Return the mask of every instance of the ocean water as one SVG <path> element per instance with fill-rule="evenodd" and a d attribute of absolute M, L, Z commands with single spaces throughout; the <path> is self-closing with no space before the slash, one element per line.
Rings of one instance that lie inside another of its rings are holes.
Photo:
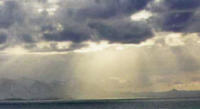
<path fill-rule="evenodd" d="M 45 101 L 29 102 L 25 102 L 27 101 L 21 102 L 0 102 L 0 109 L 200 109 L 200 99 L 184 99 L 180 100 L 176 99 L 170 100 L 162 100 L 156 99 L 158 100 L 110 100 L 92 101 L 75 101 L 71 102 L 63 101 L 51 101 L 43 102 Z"/>

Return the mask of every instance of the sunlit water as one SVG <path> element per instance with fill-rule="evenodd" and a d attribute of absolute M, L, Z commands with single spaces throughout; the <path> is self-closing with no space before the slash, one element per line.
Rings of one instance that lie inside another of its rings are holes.
<path fill-rule="evenodd" d="M 105 100 L 99 101 L 80 101 L 70 102 L 60 101 L 36 102 L 1 102 L 0 105 L 0 109 L 200 109 L 200 99 L 195 99 L 169 100 L 160 100 L 156 99 L 158 100 L 109 100 L 103 101 Z"/>

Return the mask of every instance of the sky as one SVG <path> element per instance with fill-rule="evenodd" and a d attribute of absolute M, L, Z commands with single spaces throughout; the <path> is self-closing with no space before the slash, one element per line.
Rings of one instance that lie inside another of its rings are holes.
<path fill-rule="evenodd" d="M 0 0 L 0 78 L 29 78 L 44 81 L 66 81 L 66 90 L 72 90 L 69 94 L 77 98 L 102 98 L 123 93 L 127 93 L 155 91 L 166 91 L 174 89 L 183 90 L 200 90 L 200 58 L 198 54 L 200 54 L 200 0 Z"/>

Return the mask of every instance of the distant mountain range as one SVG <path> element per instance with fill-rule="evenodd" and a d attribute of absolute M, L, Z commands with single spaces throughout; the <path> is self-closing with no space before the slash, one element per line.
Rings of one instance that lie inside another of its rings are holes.
<path fill-rule="evenodd" d="M 24 78 L 22 79 L 17 80 L 5 79 L 0 79 L 0 100 L 45 100 L 49 99 L 53 100 L 62 98 L 64 96 L 63 93 L 64 89 L 61 88 L 64 88 L 64 83 L 63 83 L 60 81 L 55 81 L 52 83 L 47 83 L 36 80 L 33 80 Z"/>

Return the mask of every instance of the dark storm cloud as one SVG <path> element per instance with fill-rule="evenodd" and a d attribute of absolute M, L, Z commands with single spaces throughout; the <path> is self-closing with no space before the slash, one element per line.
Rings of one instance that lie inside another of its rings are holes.
<path fill-rule="evenodd" d="M 148 25 L 147 22 L 131 22 L 130 20 L 124 21 L 124 18 L 129 20 L 130 15 L 144 8 L 151 0 L 111 0 L 107 1 L 99 0 L 84 0 L 87 4 L 83 6 L 79 6 L 75 8 L 69 8 L 65 6 L 62 6 L 59 10 L 57 16 L 59 16 L 58 20 L 63 26 L 63 31 L 61 31 L 46 33 L 43 36 L 44 39 L 48 41 L 71 41 L 77 43 L 79 43 L 90 40 L 91 41 L 97 41 L 106 40 L 113 43 L 117 42 L 118 43 L 139 43 L 153 36 L 151 29 Z M 48 26 L 43 28 L 43 30 L 49 29 L 50 31 L 56 30 L 51 27 Z M 114 22 L 111 20 L 115 20 Z M 109 23 L 112 22 L 112 24 Z"/>
<path fill-rule="evenodd" d="M 78 29 L 77 30 L 78 26 L 77 28 L 65 28 L 63 31 L 54 33 L 48 33 L 44 34 L 44 39 L 46 39 L 48 41 L 60 41 L 58 42 L 67 41 L 71 41 L 77 43 L 79 43 L 90 39 L 90 35 L 89 32 Z"/>
<path fill-rule="evenodd" d="M 104 19 L 114 17 L 121 15 L 127 14 L 131 14 L 135 12 L 144 8 L 151 0 L 95 0 L 95 3 L 87 7 L 79 9 L 77 13 L 77 16 L 81 18 L 91 18 Z"/>
<path fill-rule="evenodd" d="M 24 35 L 19 35 L 21 36 L 20 39 L 25 42 L 28 43 L 33 43 L 34 41 L 34 40 L 30 34 L 22 34 Z"/>
<path fill-rule="evenodd" d="M 0 28 L 6 30 L 9 35 L 9 39 L 14 39 L 17 43 L 15 44 L 24 43 L 28 44 L 37 43 L 43 41 L 52 42 L 50 41 L 59 42 L 70 41 L 77 44 L 79 43 L 81 44 L 86 41 L 92 41 L 97 42 L 105 40 L 111 43 L 132 43 L 137 44 L 142 42 L 148 39 L 153 37 L 154 35 L 152 30 L 168 31 L 177 32 L 199 32 L 199 10 L 200 0 L 166 0 L 156 3 L 152 0 L 86 0 L 74 1 L 68 0 L 50 4 L 48 1 L 42 2 L 33 1 L 35 3 L 29 2 L 24 5 L 24 3 L 17 0 L 7 1 L 0 7 Z M 151 20 L 131 21 L 130 16 L 144 9 L 150 11 L 155 14 L 149 19 Z M 48 9 L 49 11 L 55 4 L 59 7 L 57 11 L 56 9 L 55 15 L 49 15 Z M 42 11 L 44 12 L 38 12 L 38 9 L 42 7 L 48 7 Z M 63 28 L 58 29 L 59 27 L 58 25 Z"/>
<path fill-rule="evenodd" d="M 153 35 L 153 34 L 150 27 L 144 22 L 138 22 L 122 21 L 117 21 L 119 20 L 112 22 L 111 20 L 110 23 L 96 22 L 90 23 L 89 25 L 91 28 L 96 30 L 100 39 L 105 40 L 107 40 L 112 43 L 112 42 L 125 43 L 139 43 L 147 39 L 152 37 Z"/>
<path fill-rule="evenodd" d="M 49 31 L 54 31 L 55 29 L 56 28 L 52 26 L 54 25 L 43 25 L 41 26 L 41 30 L 42 32 Z"/>
<path fill-rule="evenodd" d="M 68 0 L 64 1 L 60 1 L 57 3 L 48 3 L 50 2 L 45 0 L 33 1 L 25 1 L 11 0 L 3 2 L 3 3 L 0 7 L 0 29 L 4 29 L 8 35 L 9 41 L 12 40 L 12 43 L 7 43 L 13 46 L 22 43 L 29 44 L 31 45 L 24 45 L 30 48 L 34 48 L 37 46 L 31 46 L 42 41 L 52 42 L 50 41 L 59 42 L 70 41 L 76 44 L 71 49 L 82 47 L 83 42 L 87 41 L 91 41 L 98 42 L 102 40 L 106 40 L 112 43 L 139 43 L 153 36 L 152 30 L 149 25 L 145 22 L 134 22 L 130 21 L 130 16 L 132 14 L 144 9 L 151 0 L 107 0 L 109 1 L 101 0 L 94 0 L 72 1 Z M 50 12 L 47 11 L 56 5 L 59 7 L 57 11 L 56 9 L 55 15 L 49 15 Z M 40 7 L 43 12 L 37 12 Z M 5 42 L 4 41 L 3 36 L 1 39 L 1 43 Z M 129 19 L 125 21 L 122 19 Z M 81 46 L 76 46 L 80 44 Z M 59 30 L 59 26 L 61 27 Z"/>
<path fill-rule="evenodd" d="M 11 1 L 6 1 L 0 8 L 0 28 L 6 29 L 11 32 L 12 37 L 22 42 L 29 43 L 36 43 L 42 41 L 57 41 L 55 42 L 71 41 L 75 43 L 81 43 L 85 41 L 97 41 L 106 40 L 112 43 L 139 43 L 154 36 L 152 30 L 156 28 L 162 31 L 183 32 L 198 32 L 199 28 L 197 24 L 199 20 L 198 9 L 200 2 L 199 0 L 165 0 L 155 4 L 153 0 L 107 0 L 109 1 L 102 0 L 98 0 L 70 1 L 61 1 L 57 4 L 59 8 L 56 12 L 54 16 L 49 16 L 47 10 L 41 13 L 37 13 L 37 8 L 35 9 L 32 3 L 23 5 L 23 3 L 16 0 Z M 150 21 L 130 21 L 130 16 L 135 13 L 136 13 L 143 9 L 151 11 L 157 15 L 153 17 L 152 16 Z M 39 1 L 35 1 L 40 5 L 48 7 L 51 7 L 47 1 L 43 2 Z M 57 30 L 59 24 L 64 28 L 61 30 Z M 7 28 L 11 28 L 10 30 Z"/>
<path fill-rule="evenodd" d="M 182 13 L 172 13 L 165 15 L 166 18 L 163 25 L 164 25 L 163 29 L 167 31 L 172 31 L 177 32 L 184 31 L 182 30 L 186 29 L 187 25 L 188 27 L 193 14 L 192 12 L 184 12 Z"/>
<path fill-rule="evenodd" d="M 115 20 L 109 20 L 101 21 L 103 20 L 91 21 L 87 24 L 89 25 L 85 25 L 85 28 L 76 27 L 70 28 L 65 27 L 63 31 L 59 32 L 52 33 L 48 33 L 44 34 L 44 39 L 48 41 L 59 41 L 57 42 L 66 41 L 71 41 L 77 43 L 79 43 L 90 40 L 90 41 L 94 41 L 98 42 L 99 41 L 104 40 L 108 41 L 112 43 L 139 43 L 146 40 L 147 39 L 153 37 L 153 33 L 149 25 L 145 22 L 133 22 L 129 20 L 117 19 Z"/>
<path fill-rule="evenodd" d="M 196 32 L 198 31 L 193 31 L 188 29 L 188 27 L 190 27 L 193 22 L 198 22 L 193 20 L 197 18 L 194 18 L 194 17 L 195 12 L 197 11 L 200 5 L 200 1 L 198 0 L 167 0 L 160 2 L 161 3 L 151 5 L 150 8 L 151 11 L 156 13 L 157 15 L 152 18 L 153 24 L 155 23 L 157 25 L 155 26 L 157 29 L 161 29 L 160 28 L 165 31 L 180 32 Z"/>
<path fill-rule="evenodd" d="M 19 23 L 23 22 L 25 15 L 24 17 L 25 12 L 24 14 L 23 11 L 20 5 L 17 1 L 5 1 L 5 4 L 4 5 L 0 7 L 0 28 L 8 28 L 15 23 Z"/>
<path fill-rule="evenodd" d="M 165 0 L 165 2 L 169 7 L 169 8 L 173 10 L 173 9 L 177 10 L 178 8 L 178 10 L 193 9 L 198 8 L 200 4 L 200 1 L 198 0 Z"/>
<path fill-rule="evenodd" d="M 190 32 L 198 32 L 199 34 L 200 30 L 200 21 L 199 23 L 200 19 L 199 21 L 200 17 L 200 9 L 198 8 L 195 12 L 192 18 L 189 23 L 191 24 L 187 27 L 187 31 Z"/>
<path fill-rule="evenodd" d="M 2 44 L 6 42 L 7 40 L 7 35 L 2 33 L 0 33 L 0 44 Z"/>

